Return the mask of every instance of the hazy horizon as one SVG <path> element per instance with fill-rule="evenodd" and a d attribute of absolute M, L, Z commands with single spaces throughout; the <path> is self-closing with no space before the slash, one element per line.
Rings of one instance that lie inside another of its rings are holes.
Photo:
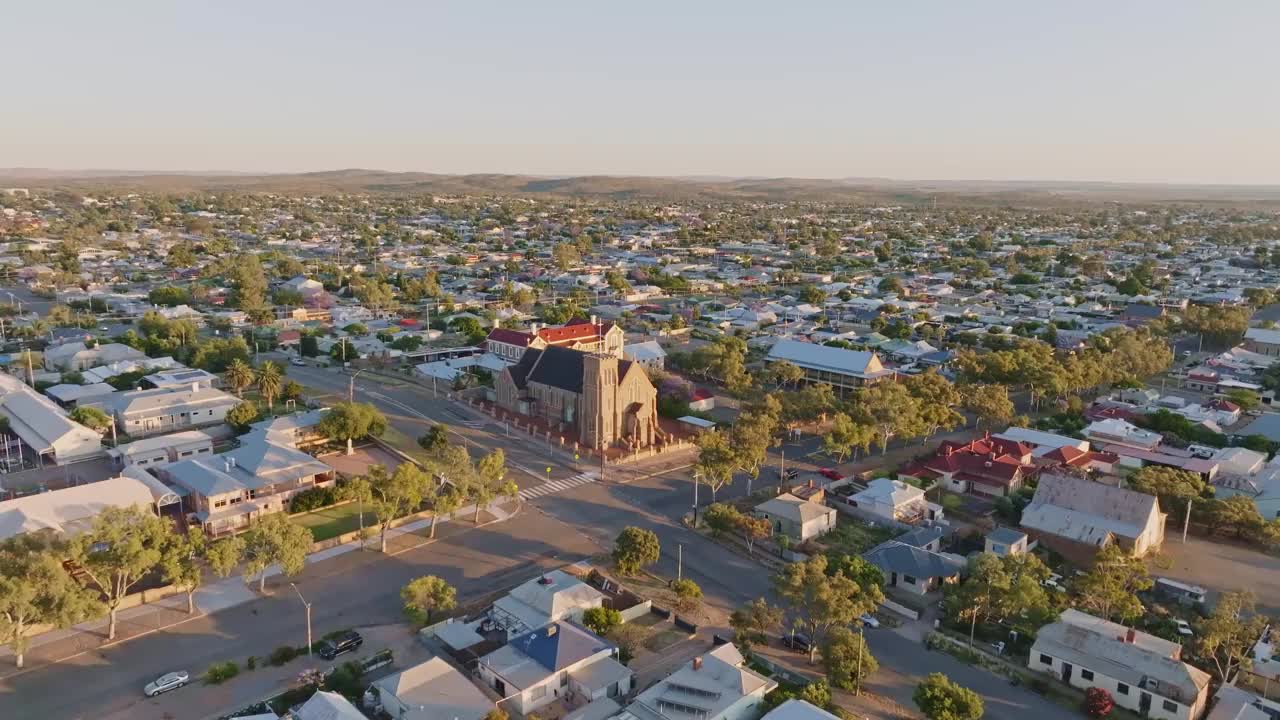
<path fill-rule="evenodd" d="M 205 6 L 138 0 L 110 4 L 57 0 L 10 7 L 4 82 L 9 107 L 0 116 L 0 166 L 39 169 L 248 174 L 312 172 L 351 168 L 450 174 L 838 179 L 863 178 L 911 182 L 1103 182 L 1188 185 L 1279 185 L 1280 96 L 1271 91 L 1280 48 L 1271 36 L 1280 19 L 1280 4 L 1257 0 L 1222 5 L 1208 2 L 1089 2 L 1047 6 L 999 0 L 962 4 L 797 2 L 784 9 L 758 2 L 648 3 L 641 7 L 616 7 L 568 0 L 538 4 L 462 3 L 228 2 Z"/>

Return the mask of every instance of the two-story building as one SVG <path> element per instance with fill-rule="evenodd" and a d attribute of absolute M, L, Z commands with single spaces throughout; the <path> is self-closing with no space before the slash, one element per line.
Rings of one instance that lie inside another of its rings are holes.
<path fill-rule="evenodd" d="M 336 475 L 330 467 L 303 452 L 259 438 L 248 438 L 238 448 L 218 455 L 194 457 L 156 468 L 153 472 L 168 484 L 184 491 L 184 509 L 212 536 L 242 531 L 254 519 L 262 515 L 287 510 L 289 499 L 300 491 L 333 483 Z"/>
<path fill-rule="evenodd" d="M 866 385 L 894 378 L 896 374 L 892 369 L 885 369 L 875 351 L 858 351 L 791 340 L 780 340 L 771 347 L 768 357 L 769 362 L 785 361 L 797 366 L 805 372 L 805 381 L 812 384 L 824 383 L 832 386 L 836 393 L 841 395 Z"/>

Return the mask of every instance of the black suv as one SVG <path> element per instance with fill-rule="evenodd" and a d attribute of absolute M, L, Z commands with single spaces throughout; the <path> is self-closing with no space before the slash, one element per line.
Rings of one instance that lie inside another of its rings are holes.
<path fill-rule="evenodd" d="M 808 653 L 812 645 L 812 641 L 806 634 L 799 633 L 788 634 L 783 636 L 782 641 L 785 646 L 795 651 L 803 653 Z"/>
<path fill-rule="evenodd" d="M 362 637 L 354 631 L 348 631 L 332 638 L 324 640 L 318 645 L 317 652 L 324 659 L 331 660 L 341 654 L 359 649 L 363 641 Z"/>

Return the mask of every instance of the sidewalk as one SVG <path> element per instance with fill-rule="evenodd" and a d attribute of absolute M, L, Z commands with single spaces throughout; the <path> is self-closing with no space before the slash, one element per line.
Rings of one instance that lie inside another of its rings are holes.
<path fill-rule="evenodd" d="M 107 641 L 106 635 L 109 619 L 105 616 L 63 629 L 56 629 L 31 637 L 25 657 L 26 667 L 21 672 L 40 665 L 56 663 L 82 653 L 114 645 L 262 598 L 256 590 L 257 576 L 248 582 L 237 574 L 202 586 L 195 593 L 196 613 L 187 614 L 187 593 L 179 593 L 155 602 L 119 611 L 116 640 Z M 425 537 L 433 521 L 429 518 L 411 522 L 387 531 L 388 557 L 409 551 L 456 533 L 506 520 L 519 512 L 519 507 L 506 507 L 496 503 L 480 513 L 481 522 L 477 525 L 470 522 L 475 513 L 475 505 L 463 507 L 438 521 L 436 540 Z M 343 556 L 360 549 L 360 540 L 312 553 L 305 559 L 308 567 Z M 12 649 L 0 646 L 0 662 L 7 662 L 12 670 Z M 367 541 L 367 547 L 378 557 L 378 535 Z M 282 571 L 274 564 L 266 572 L 267 578 L 278 577 Z M 446 533 L 445 528 L 452 524 L 455 532 Z M 15 673 L 7 671 L 2 677 Z"/>

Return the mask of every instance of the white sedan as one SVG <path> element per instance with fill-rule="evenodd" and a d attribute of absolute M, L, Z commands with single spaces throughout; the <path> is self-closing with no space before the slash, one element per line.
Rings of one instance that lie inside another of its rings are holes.
<path fill-rule="evenodd" d="M 161 694 L 181 687 L 188 683 L 190 678 L 188 672 L 184 671 L 177 671 L 168 673 L 159 677 L 144 687 L 144 694 L 148 697 L 154 697 Z"/>
<path fill-rule="evenodd" d="M 863 625 L 872 628 L 878 628 L 880 624 L 879 620 L 869 613 L 864 613 L 859 618 Z"/>

